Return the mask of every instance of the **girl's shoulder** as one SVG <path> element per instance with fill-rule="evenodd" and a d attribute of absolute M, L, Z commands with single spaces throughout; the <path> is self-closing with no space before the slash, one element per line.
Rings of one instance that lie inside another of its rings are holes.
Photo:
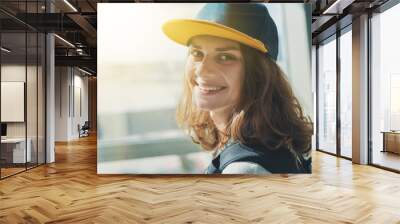
<path fill-rule="evenodd" d="M 233 162 L 228 165 L 222 170 L 222 174 L 272 174 L 262 166 L 256 163 L 252 162 L 247 162 L 243 161 L 241 162 Z"/>
<path fill-rule="evenodd" d="M 296 157 L 290 150 L 282 148 L 274 150 L 257 147 L 253 147 L 245 145 L 238 141 L 229 141 L 214 159 L 208 169 L 208 173 L 248 173 L 252 174 L 265 173 L 307 173 L 297 165 L 299 165 Z"/>

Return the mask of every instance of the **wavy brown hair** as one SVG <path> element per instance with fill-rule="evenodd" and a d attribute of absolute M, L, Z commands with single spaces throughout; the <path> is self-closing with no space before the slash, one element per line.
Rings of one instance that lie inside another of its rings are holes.
<path fill-rule="evenodd" d="M 309 153 L 311 147 L 312 125 L 310 118 L 304 114 L 302 108 L 282 70 L 271 58 L 256 50 L 241 44 L 241 50 L 244 59 L 245 75 L 239 102 L 232 113 L 226 128 L 226 133 L 221 134 L 216 127 L 208 111 L 203 111 L 197 108 L 192 99 L 192 92 L 194 85 L 191 77 L 185 74 L 183 96 L 177 108 L 176 115 L 178 124 L 188 132 L 194 142 L 201 145 L 204 150 L 212 151 L 222 146 L 230 138 L 238 140 L 245 145 L 259 147 L 272 150 L 285 148 L 297 154 Z"/>

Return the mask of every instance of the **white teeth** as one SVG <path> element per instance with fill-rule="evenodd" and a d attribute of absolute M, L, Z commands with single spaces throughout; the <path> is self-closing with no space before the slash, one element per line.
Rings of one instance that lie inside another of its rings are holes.
<path fill-rule="evenodd" d="M 200 86 L 198 87 L 202 90 L 209 91 L 215 91 L 220 90 L 224 87 L 220 87 L 206 86 L 208 87 L 204 86 Z"/>

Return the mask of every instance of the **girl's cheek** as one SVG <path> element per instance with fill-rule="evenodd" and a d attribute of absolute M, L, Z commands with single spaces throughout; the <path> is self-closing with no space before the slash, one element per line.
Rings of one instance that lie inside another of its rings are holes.
<path fill-rule="evenodd" d="M 190 59 L 188 59 L 185 66 L 185 73 L 189 75 L 189 74 L 194 72 L 194 70 L 193 61 Z"/>
<path fill-rule="evenodd" d="M 191 86 L 194 86 L 195 84 L 195 67 L 194 67 L 192 62 L 188 60 L 188 61 L 185 66 L 185 74 L 186 78 L 189 82 Z"/>
<path fill-rule="evenodd" d="M 195 75 L 194 70 L 193 68 L 187 68 L 185 71 L 185 73 L 187 77 L 187 78 L 192 79 L 193 79 Z"/>

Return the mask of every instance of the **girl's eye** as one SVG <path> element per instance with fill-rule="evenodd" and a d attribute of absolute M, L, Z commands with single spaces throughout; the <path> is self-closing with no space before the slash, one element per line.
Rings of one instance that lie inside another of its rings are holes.
<path fill-rule="evenodd" d="M 196 50 L 193 50 L 190 52 L 192 56 L 196 59 L 200 59 L 203 55 L 204 54 L 200 51 Z"/>
<path fill-rule="evenodd" d="M 234 55 L 228 54 L 221 54 L 217 56 L 217 60 L 220 62 L 224 62 L 235 61 L 237 59 Z"/>

